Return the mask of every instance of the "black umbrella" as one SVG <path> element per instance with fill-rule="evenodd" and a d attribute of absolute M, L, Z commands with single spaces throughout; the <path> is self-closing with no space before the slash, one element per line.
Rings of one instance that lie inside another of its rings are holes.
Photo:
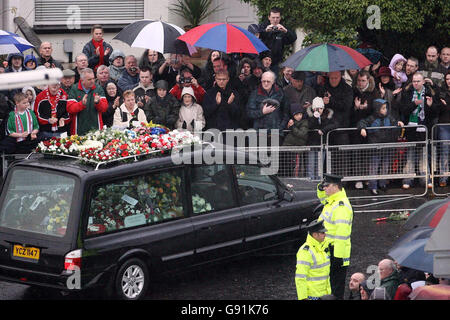
<path fill-rule="evenodd" d="M 184 30 L 177 26 L 172 24 L 160 21 L 144 20 L 139 20 L 127 26 L 114 37 L 113 39 L 121 40 L 132 47 L 151 49 L 163 53 L 175 53 L 191 55 L 192 53 L 196 52 L 195 48 L 176 38 L 185 33 Z"/>

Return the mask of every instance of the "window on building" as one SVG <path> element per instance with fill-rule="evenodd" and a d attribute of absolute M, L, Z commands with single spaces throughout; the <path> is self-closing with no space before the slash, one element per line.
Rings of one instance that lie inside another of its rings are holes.
<path fill-rule="evenodd" d="M 125 1 L 121 0 L 67 0 L 63 1 L 57 0 L 35 0 L 35 16 L 34 27 L 35 29 L 56 27 L 60 26 L 66 29 L 77 29 L 90 27 L 94 24 L 100 24 L 104 26 L 128 24 L 144 18 L 144 0 L 129 0 Z"/>

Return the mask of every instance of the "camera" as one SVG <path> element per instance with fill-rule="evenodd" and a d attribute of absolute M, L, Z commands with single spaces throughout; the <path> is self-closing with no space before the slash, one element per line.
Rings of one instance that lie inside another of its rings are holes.
<path fill-rule="evenodd" d="M 278 27 L 277 26 L 273 26 L 272 29 L 272 31 L 278 31 Z"/>
<path fill-rule="evenodd" d="M 180 76 L 179 81 L 180 84 L 189 83 L 193 82 L 192 81 L 192 77 L 186 77 Z"/>

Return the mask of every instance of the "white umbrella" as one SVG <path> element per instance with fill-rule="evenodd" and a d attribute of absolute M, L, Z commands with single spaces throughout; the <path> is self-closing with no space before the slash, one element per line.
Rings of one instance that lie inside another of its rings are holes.
<path fill-rule="evenodd" d="M 26 40 L 18 35 L 14 33 L 2 30 L 0 30 L 0 54 L 19 53 L 31 48 L 34 48 L 34 46 Z"/>
<path fill-rule="evenodd" d="M 178 26 L 160 21 L 144 20 L 139 20 L 127 26 L 114 37 L 113 39 L 121 40 L 132 47 L 151 49 L 163 53 L 170 53 L 191 54 L 197 51 L 196 49 L 182 41 L 177 39 L 180 36 L 186 32 Z"/>

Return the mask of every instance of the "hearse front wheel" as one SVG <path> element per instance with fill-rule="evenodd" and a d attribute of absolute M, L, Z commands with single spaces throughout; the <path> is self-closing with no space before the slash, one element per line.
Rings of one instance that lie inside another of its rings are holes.
<path fill-rule="evenodd" d="M 148 287 L 149 277 L 147 268 L 144 262 L 137 258 L 134 258 L 129 260 L 122 264 L 118 271 L 115 281 L 116 295 L 117 293 L 118 298 L 125 300 L 137 300 L 143 298 L 146 292 Z"/>

